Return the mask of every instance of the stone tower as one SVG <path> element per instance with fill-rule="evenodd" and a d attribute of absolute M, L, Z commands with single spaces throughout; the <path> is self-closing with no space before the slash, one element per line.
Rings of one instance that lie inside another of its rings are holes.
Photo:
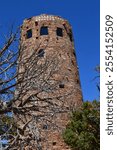
<path fill-rule="evenodd" d="M 18 70 L 19 74 L 18 80 L 24 81 L 17 87 L 18 100 L 16 102 L 17 107 L 23 108 L 22 113 L 18 113 L 14 114 L 14 115 L 21 130 L 21 136 L 28 140 L 26 142 L 19 140 L 18 142 L 22 148 L 26 149 L 37 150 L 66 150 L 70 148 L 64 143 L 61 135 L 65 127 L 69 120 L 69 115 L 72 110 L 78 108 L 82 103 L 82 93 L 81 91 L 79 75 L 77 67 L 73 38 L 72 31 L 71 27 L 68 21 L 58 16 L 48 15 L 42 14 L 44 15 L 37 16 L 27 19 L 25 19 L 21 28 L 21 38 L 19 62 Z"/>

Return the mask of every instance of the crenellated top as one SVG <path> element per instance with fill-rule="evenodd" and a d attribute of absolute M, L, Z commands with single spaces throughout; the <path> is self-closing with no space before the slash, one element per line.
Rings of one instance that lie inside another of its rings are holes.
<path fill-rule="evenodd" d="M 21 27 L 21 40 L 26 41 L 24 40 L 31 39 L 30 41 L 32 41 L 32 39 L 38 41 L 36 40 L 40 40 L 41 37 L 47 38 L 48 35 L 50 35 L 53 40 L 57 39 L 58 41 L 58 38 L 62 40 L 62 39 L 64 40 L 69 38 L 72 43 L 73 41 L 72 32 L 72 28 L 68 21 L 67 20 L 62 18 L 58 16 L 44 14 L 37 16 L 36 16 L 26 19 L 23 21 L 23 25 Z M 62 38 L 63 37 L 65 38 Z"/>
<path fill-rule="evenodd" d="M 25 22 L 33 20 L 38 21 L 45 21 L 43 20 L 48 21 L 52 21 L 59 20 L 64 21 L 68 23 L 69 23 L 67 20 L 62 18 L 63 17 L 51 15 L 43 14 L 42 15 L 36 16 L 29 18 L 25 19 L 24 22 L 25 24 Z"/>

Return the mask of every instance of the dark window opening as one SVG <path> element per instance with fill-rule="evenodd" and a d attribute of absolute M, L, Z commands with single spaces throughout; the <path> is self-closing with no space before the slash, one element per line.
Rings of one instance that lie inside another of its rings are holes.
<path fill-rule="evenodd" d="M 44 57 L 44 52 L 45 54 L 44 49 L 40 49 L 38 53 L 38 57 Z"/>
<path fill-rule="evenodd" d="M 63 29 L 62 28 L 58 28 L 58 26 L 56 32 L 57 36 L 59 36 L 63 37 Z"/>
<path fill-rule="evenodd" d="M 48 27 L 43 27 L 45 26 L 41 27 L 40 31 L 40 35 L 48 35 Z"/>
<path fill-rule="evenodd" d="M 61 54 L 58 55 L 61 57 Z"/>
<path fill-rule="evenodd" d="M 73 53 L 76 58 L 76 54 L 74 50 Z"/>
<path fill-rule="evenodd" d="M 36 26 L 38 26 L 38 22 L 36 20 L 35 25 Z"/>
<path fill-rule="evenodd" d="M 64 88 L 64 84 L 62 82 L 60 85 L 59 83 L 59 88 Z"/>
<path fill-rule="evenodd" d="M 80 83 L 78 79 L 77 81 L 78 85 Z"/>
<path fill-rule="evenodd" d="M 69 33 L 69 37 L 71 42 L 73 41 L 72 35 L 73 34 Z"/>
<path fill-rule="evenodd" d="M 43 125 L 43 129 L 47 130 L 48 129 L 48 125 Z"/>
<path fill-rule="evenodd" d="M 66 31 L 67 35 L 68 35 L 71 42 L 73 41 L 72 32 L 72 30 L 70 28 L 68 32 L 66 25 L 64 23 L 63 25 Z"/>
<path fill-rule="evenodd" d="M 53 142 L 53 145 L 56 145 L 56 142 Z"/>
<path fill-rule="evenodd" d="M 70 29 L 68 34 L 71 42 L 73 41 L 72 33 L 71 29 Z"/>
<path fill-rule="evenodd" d="M 67 33 L 67 29 L 66 24 L 63 24 L 64 27 Z"/>
<path fill-rule="evenodd" d="M 32 29 L 31 29 L 27 31 L 26 36 L 27 39 L 32 37 Z"/>

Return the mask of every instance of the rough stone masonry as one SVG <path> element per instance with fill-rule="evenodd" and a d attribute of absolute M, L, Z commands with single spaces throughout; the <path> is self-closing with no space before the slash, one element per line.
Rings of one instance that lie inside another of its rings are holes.
<path fill-rule="evenodd" d="M 21 130 L 19 131 L 20 137 L 16 145 L 21 147 L 16 149 L 29 150 L 71 150 L 64 142 L 62 138 L 62 133 L 66 126 L 69 121 L 70 112 L 82 105 L 82 94 L 75 52 L 74 48 L 74 44 L 72 32 L 72 29 L 68 21 L 58 16 L 49 15 L 43 14 L 43 15 L 32 17 L 24 20 L 23 24 L 21 28 L 20 53 L 18 62 L 19 62 L 18 70 L 19 74 L 18 80 L 22 78 L 23 81 L 17 88 L 16 96 L 19 95 L 16 102 L 16 106 L 23 109 L 22 113 L 18 113 L 14 114 L 16 120 L 18 125 Z"/>

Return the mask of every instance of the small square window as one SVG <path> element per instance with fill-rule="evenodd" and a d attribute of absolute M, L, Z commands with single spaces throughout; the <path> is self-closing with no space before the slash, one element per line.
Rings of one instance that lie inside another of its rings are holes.
<path fill-rule="evenodd" d="M 32 29 L 28 30 L 27 29 L 26 37 L 27 39 L 32 37 Z"/>
<path fill-rule="evenodd" d="M 44 49 L 40 49 L 38 53 L 38 57 L 44 57 L 44 52 L 45 54 Z"/>
<path fill-rule="evenodd" d="M 54 142 L 52 143 L 54 147 L 57 143 L 55 142 Z"/>
<path fill-rule="evenodd" d="M 40 35 L 48 35 L 48 27 L 44 26 L 42 27 L 41 27 L 40 31 Z"/>
<path fill-rule="evenodd" d="M 63 37 L 63 29 L 58 27 L 57 28 L 56 32 L 57 36 L 59 36 Z"/>
<path fill-rule="evenodd" d="M 59 83 L 59 88 L 64 88 L 64 84 L 62 82 L 60 85 Z"/>

